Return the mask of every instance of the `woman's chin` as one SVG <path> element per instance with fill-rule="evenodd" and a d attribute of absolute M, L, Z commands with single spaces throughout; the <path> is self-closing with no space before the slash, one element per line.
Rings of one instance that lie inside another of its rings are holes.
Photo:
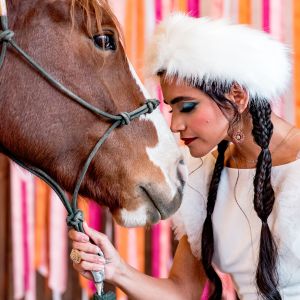
<path fill-rule="evenodd" d="M 200 158 L 208 154 L 211 151 L 202 151 L 205 149 L 197 149 L 197 147 L 193 148 L 194 147 L 189 147 L 189 151 L 191 155 L 192 156 L 196 158 Z"/>

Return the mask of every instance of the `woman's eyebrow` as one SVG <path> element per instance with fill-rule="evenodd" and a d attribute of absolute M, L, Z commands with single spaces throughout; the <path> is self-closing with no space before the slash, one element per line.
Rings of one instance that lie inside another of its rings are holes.
<path fill-rule="evenodd" d="M 179 102 L 189 100 L 193 100 L 194 98 L 195 97 L 184 96 L 181 96 L 177 97 L 173 98 L 175 99 L 170 100 L 170 102 L 168 103 L 164 100 L 163 102 L 168 105 L 173 105 Z"/>

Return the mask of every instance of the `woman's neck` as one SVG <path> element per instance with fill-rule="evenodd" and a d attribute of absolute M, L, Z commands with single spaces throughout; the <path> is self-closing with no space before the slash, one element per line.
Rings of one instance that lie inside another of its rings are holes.
<path fill-rule="evenodd" d="M 242 142 L 238 143 L 233 140 L 226 154 L 226 165 L 230 167 L 237 168 L 254 168 L 256 165 L 257 159 L 261 151 L 261 149 L 255 142 L 253 138 L 252 131 L 252 124 L 251 119 L 248 114 L 248 117 L 243 118 L 243 125 L 241 129 L 244 134 L 244 138 Z M 280 165 L 291 161 L 295 159 L 294 151 L 291 148 L 290 151 L 286 151 L 286 145 L 290 137 L 292 137 L 294 133 L 296 133 L 297 129 L 287 122 L 282 119 L 278 116 L 273 113 L 272 112 L 271 119 L 274 127 L 272 136 L 270 142 L 269 147 L 272 157 L 273 165 Z M 282 151 L 284 147 L 285 151 Z"/>

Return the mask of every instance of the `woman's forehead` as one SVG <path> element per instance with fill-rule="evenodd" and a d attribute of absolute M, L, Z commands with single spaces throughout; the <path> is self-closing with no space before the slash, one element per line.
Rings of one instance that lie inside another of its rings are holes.
<path fill-rule="evenodd" d="M 179 82 L 175 80 L 171 80 L 173 81 L 162 81 L 161 84 L 162 92 L 164 97 L 164 101 L 167 105 L 168 104 L 175 98 L 179 97 L 192 98 L 198 98 L 203 96 L 204 94 L 201 90 L 195 87 L 189 85 L 183 82 Z"/>

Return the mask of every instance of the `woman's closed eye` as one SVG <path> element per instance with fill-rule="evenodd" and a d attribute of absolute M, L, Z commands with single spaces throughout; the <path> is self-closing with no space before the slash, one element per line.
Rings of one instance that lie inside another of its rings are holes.
<path fill-rule="evenodd" d="M 199 103 L 197 102 L 181 102 L 175 105 L 176 109 L 176 110 L 182 113 L 188 113 L 194 110 Z M 169 112 L 170 113 L 174 112 L 173 111 L 172 108 Z"/>
<path fill-rule="evenodd" d="M 188 113 L 194 110 L 198 104 L 197 102 L 184 102 L 180 103 L 180 112 L 184 113 Z"/>

